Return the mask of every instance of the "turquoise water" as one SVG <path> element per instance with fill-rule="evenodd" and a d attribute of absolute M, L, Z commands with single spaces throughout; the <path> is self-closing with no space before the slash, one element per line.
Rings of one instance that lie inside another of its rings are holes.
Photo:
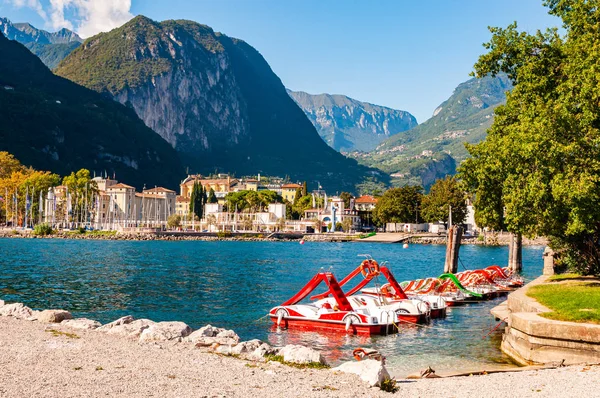
<path fill-rule="evenodd" d="M 500 330 L 483 339 L 496 324 L 488 310 L 501 300 L 451 309 L 446 319 L 433 321 L 428 327 L 406 326 L 398 335 L 366 337 L 275 330 L 267 320 L 260 320 L 270 309 L 292 296 L 320 269 L 332 270 L 340 279 L 360 263 L 359 254 L 368 253 L 381 263 L 387 260 L 398 281 L 442 274 L 446 246 L 436 245 L 412 245 L 406 250 L 401 245 L 358 243 L 307 243 L 303 245 L 294 242 L 112 241 L 40 239 L 0 239 L 0 298 L 9 301 L 20 301 L 35 309 L 54 308 L 69 309 L 74 315 L 96 319 L 104 323 L 125 315 L 156 320 L 181 320 L 196 328 L 209 324 L 233 329 L 244 339 L 258 338 L 275 345 L 291 343 L 307 344 L 325 350 L 333 363 L 349 358 L 355 347 L 374 347 L 386 356 L 391 373 L 402 375 L 430 366 L 439 371 L 471 368 L 493 364 L 507 364 L 508 360 L 498 349 L 501 334 Z M 508 251 L 506 247 L 486 247 L 471 245 L 461 247 L 460 256 L 463 265 L 470 269 L 507 263 Z M 531 279 L 539 275 L 542 269 L 542 247 L 526 247 L 523 252 L 525 277 Z"/>

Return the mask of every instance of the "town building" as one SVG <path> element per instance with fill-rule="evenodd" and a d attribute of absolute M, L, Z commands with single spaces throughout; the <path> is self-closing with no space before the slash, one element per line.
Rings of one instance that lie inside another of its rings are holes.
<path fill-rule="evenodd" d="M 355 199 L 354 202 L 356 210 L 361 211 L 371 211 L 375 208 L 377 203 L 377 199 L 370 195 L 364 195 Z"/>
<path fill-rule="evenodd" d="M 294 183 L 290 183 L 286 184 L 281 185 L 281 195 L 283 199 L 288 201 L 291 203 L 295 202 L 296 194 L 298 189 L 302 189 L 302 185 L 301 185 Z"/>

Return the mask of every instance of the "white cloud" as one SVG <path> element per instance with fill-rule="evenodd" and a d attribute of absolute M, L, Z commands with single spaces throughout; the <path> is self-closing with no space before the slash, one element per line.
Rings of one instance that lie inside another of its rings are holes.
<path fill-rule="evenodd" d="M 131 9 L 131 0 L 49 0 L 48 4 L 44 5 L 38 0 L 10 0 L 14 5 L 20 7 L 28 7 L 33 9 L 45 20 L 48 27 L 54 30 L 65 28 L 75 31 L 84 38 L 95 35 L 100 32 L 107 32 L 123 24 L 132 18 Z"/>
<path fill-rule="evenodd" d="M 9 2 L 13 4 L 14 6 L 19 7 L 26 7 L 30 8 L 34 10 L 46 21 L 48 20 L 48 17 L 41 4 L 39 0 L 10 0 Z"/>

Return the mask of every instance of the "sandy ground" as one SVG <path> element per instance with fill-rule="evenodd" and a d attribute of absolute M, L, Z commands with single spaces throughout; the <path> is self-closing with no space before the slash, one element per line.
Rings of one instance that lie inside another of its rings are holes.
<path fill-rule="evenodd" d="M 187 344 L 143 344 L 98 332 L 73 330 L 58 326 L 0 317 L 0 397 L 9 397 L 253 397 L 391 397 L 392 395 L 366 385 L 353 375 L 337 374 L 329 370 L 299 370 L 276 363 L 260 364 L 203 352 Z M 591 397 L 600 396 L 600 367 L 576 366 L 558 369 L 427 380 L 403 380 L 399 382 L 400 390 L 396 396 L 411 397 Z M 72 337 L 50 332 L 49 329 L 74 333 Z"/>

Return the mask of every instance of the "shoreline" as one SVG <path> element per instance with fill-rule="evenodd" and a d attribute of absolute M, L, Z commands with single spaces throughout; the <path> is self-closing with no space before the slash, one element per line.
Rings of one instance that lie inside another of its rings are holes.
<path fill-rule="evenodd" d="M 62 231 L 49 235 L 40 236 L 33 234 L 33 231 L 9 230 L 0 230 L 0 238 L 21 239 L 55 239 L 88 240 L 133 241 L 207 241 L 278 242 L 301 241 L 313 243 L 337 243 L 360 242 L 359 235 L 340 234 L 334 233 L 326 234 L 276 233 L 240 232 L 232 233 L 189 233 L 176 231 L 158 232 L 132 232 L 104 231 L 81 233 L 74 231 Z M 487 243 L 476 238 L 461 239 L 461 245 L 502 246 L 509 246 L 509 236 L 505 237 L 498 237 L 491 243 Z M 408 240 L 408 244 L 431 245 L 446 245 L 446 237 L 426 237 L 413 236 Z M 548 240 L 544 238 L 529 239 L 523 238 L 523 246 L 547 246 Z M 371 242 L 388 244 L 384 242 Z"/>
<path fill-rule="evenodd" d="M 178 396 L 275 397 L 286 396 L 309 397 L 346 397 L 350 396 L 391 397 L 392 395 L 361 381 L 357 375 L 324 369 L 300 369 L 273 362 L 257 362 L 198 349 L 185 342 L 169 341 L 150 341 L 142 342 L 112 334 L 68 327 L 62 324 L 23 320 L 2 316 L 0 320 L 0 395 L 20 397 L 35 396 L 59 397 L 110 396 L 153 396 L 174 397 Z M 473 376 L 469 373 L 451 377 L 397 380 L 398 394 L 405 396 L 447 397 L 453 391 L 459 391 L 462 396 L 481 396 L 484 390 L 487 397 L 506 397 L 510 396 L 533 397 L 545 396 L 578 397 L 596 391 L 600 370 L 598 366 L 578 365 L 551 369 L 530 369 L 496 373 L 492 371 Z M 555 388 L 558 382 L 561 386 L 560 391 Z"/>

